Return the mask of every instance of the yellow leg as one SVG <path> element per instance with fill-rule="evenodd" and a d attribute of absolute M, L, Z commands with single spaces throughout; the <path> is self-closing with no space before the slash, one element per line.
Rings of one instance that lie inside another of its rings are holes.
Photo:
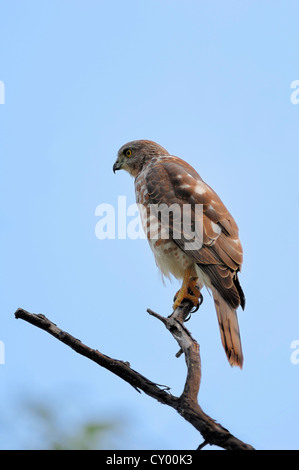
<path fill-rule="evenodd" d="M 175 301 L 173 305 L 173 310 L 180 306 L 180 305 L 184 299 L 189 299 L 196 307 L 199 303 L 199 298 L 201 295 L 200 291 L 197 286 L 197 277 L 191 277 L 191 266 L 185 270 L 182 286 L 178 292 Z"/>

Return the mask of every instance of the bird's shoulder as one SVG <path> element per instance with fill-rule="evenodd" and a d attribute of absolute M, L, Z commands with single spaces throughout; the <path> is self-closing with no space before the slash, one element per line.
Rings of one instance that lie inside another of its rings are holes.
<path fill-rule="evenodd" d="M 158 191 L 160 195 L 165 194 L 177 199 L 177 202 L 196 204 L 204 204 L 206 210 L 210 210 L 213 219 L 213 213 L 212 208 L 223 209 L 223 203 L 215 191 L 204 181 L 196 170 L 188 163 L 184 160 L 176 156 L 168 155 L 153 158 L 144 169 L 142 173 L 142 177 L 146 183 L 148 189 L 150 193 L 155 193 Z"/>
<path fill-rule="evenodd" d="M 175 203 L 181 205 L 188 204 L 193 208 L 197 205 L 201 206 L 204 219 L 205 230 L 209 233 L 212 239 L 218 238 L 221 233 L 223 236 L 238 240 L 239 236 L 239 229 L 233 217 L 216 192 L 204 181 L 196 170 L 190 164 L 178 157 L 169 155 L 152 159 L 145 170 L 143 175 L 149 196 L 151 202 L 157 204 L 165 203 L 170 205 Z"/>

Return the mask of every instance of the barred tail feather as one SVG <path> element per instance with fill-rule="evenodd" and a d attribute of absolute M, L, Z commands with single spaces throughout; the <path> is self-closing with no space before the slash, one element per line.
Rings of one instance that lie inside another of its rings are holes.
<path fill-rule="evenodd" d="M 216 289 L 212 287 L 212 291 L 220 330 L 222 343 L 227 356 L 229 362 L 231 366 L 239 366 L 242 370 L 243 362 L 243 357 L 240 334 L 236 310 L 229 305 L 222 297 Z"/>

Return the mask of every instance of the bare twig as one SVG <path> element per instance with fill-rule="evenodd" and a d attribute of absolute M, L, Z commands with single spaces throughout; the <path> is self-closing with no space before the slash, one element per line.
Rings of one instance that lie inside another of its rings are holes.
<path fill-rule="evenodd" d="M 197 397 L 201 378 L 201 371 L 199 351 L 199 346 L 185 327 L 183 323 L 189 314 L 191 309 L 190 302 L 185 302 L 182 307 L 177 309 L 172 316 L 165 318 L 150 310 L 147 311 L 162 322 L 175 338 L 185 356 L 187 367 L 187 377 L 184 389 L 180 397 L 173 396 L 169 391 L 168 387 L 156 384 L 131 368 L 129 363 L 109 357 L 94 349 L 90 348 L 74 337 L 61 329 L 42 314 L 33 314 L 19 308 L 15 313 L 15 317 L 22 319 L 47 332 L 73 349 L 77 352 L 117 375 L 127 382 L 139 392 L 142 391 L 160 402 L 173 408 L 185 419 L 189 422 L 202 434 L 205 442 L 198 447 L 199 449 L 208 444 L 218 446 L 228 450 L 254 450 L 251 446 L 234 437 L 229 431 L 216 422 L 202 411 L 197 401 Z"/>
<path fill-rule="evenodd" d="M 180 347 L 180 351 L 176 355 L 177 357 L 183 353 L 184 353 L 187 367 L 187 378 L 185 384 L 184 390 L 180 398 L 182 402 L 186 400 L 197 402 L 197 396 L 199 391 L 201 378 L 201 365 L 199 351 L 199 346 L 195 339 L 193 339 L 190 333 L 183 324 L 184 318 L 189 314 L 192 307 L 188 301 L 182 303 L 170 317 L 166 318 L 162 317 L 158 314 L 149 309 L 147 310 L 149 314 L 157 318 L 163 322 L 166 327 L 171 333 L 178 343 Z"/>
<path fill-rule="evenodd" d="M 197 450 L 202 450 L 205 446 L 209 444 L 207 441 L 203 441 L 197 448 Z"/>

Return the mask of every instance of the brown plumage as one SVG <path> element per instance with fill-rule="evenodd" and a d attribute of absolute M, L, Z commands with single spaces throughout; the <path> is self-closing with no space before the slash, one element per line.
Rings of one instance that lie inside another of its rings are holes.
<path fill-rule="evenodd" d="M 155 256 L 156 263 L 164 276 L 172 275 L 178 279 L 183 279 L 187 276 L 188 285 L 194 294 L 191 298 L 196 305 L 199 293 L 194 287 L 195 280 L 200 290 L 204 285 L 212 292 L 218 319 L 222 343 L 230 364 L 242 367 L 243 357 L 236 309 L 240 306 L 245 309 L 245 298 L 238 279 L 243 259 L 243 253 L 236 222 L 216 193 L 204 182 L 194 168 L 182 159 L 171 155 L 161 146 L 151 141 L 140 140 L 127 143 L 119 151 L 113 170 L 126 169 L 135 179 L 136 200 L 143 208 L 141 215 L 150 246 Z M 158 211 L 163 207 L 176 209 L 168 212 L 166 222 Z M 189 224 L 186 231 L 186 225 L 181 214 L 187 213 Z M 185 288 L 180 298 L 189 298 Z M 190 232 L 194 243 L 194 248 L 190 249 Z M 195 230 L 200 227 L 200 234 Z M 167 232 L 167 237 L 162 235 Z"/>

